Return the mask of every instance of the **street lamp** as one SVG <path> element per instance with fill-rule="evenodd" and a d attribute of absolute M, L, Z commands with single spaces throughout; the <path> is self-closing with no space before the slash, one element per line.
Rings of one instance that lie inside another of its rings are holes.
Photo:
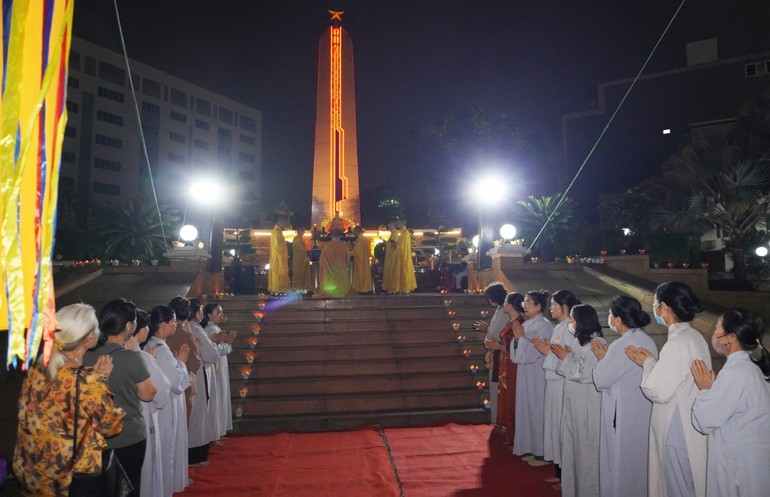
<path fill-rule="evenodd" d="M 489 175 L 483 177 L 474 185 L 473 192 L 474 200 L 477 204 L 478 208 L 478 231 L 479 235 L 478 250 L 476 257 L 476 266 L 477 271 L 481 269 L 481 264 L 482 258 L 486 251 L 484 248 L 484 239 L 482 217 L 483 209 L 488 205 L 492 205 L 500 201 L 505 193 L 505 186 L 503 182 L 499 177 Z"/>
<path fill-rule="evenodd" d="M 208 208 L 210 212 L 209 227 L 209 248 L 211 253 L 210 268 L 210 273 L 218 273 L 222 271 L 223 229 L 217 224 L 216 209 L 223 201 L 223 189 L 220 183 L 216 180 L 212 178 L 204 178 L 192 183 L 189 189 L 189 195 L 194 201 L 203 206 Z"/>
<path fill-rule="evenodd" d="M 761 257 L 765 257 L 769 254 L 768 248 L 763 246 L 760 246 L 756 248 L 755 253 L 757 256 Z"/>

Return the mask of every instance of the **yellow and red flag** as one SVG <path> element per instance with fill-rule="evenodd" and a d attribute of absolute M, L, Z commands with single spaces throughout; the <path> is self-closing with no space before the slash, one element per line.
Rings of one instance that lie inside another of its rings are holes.
<path fill-rule="evenodd" d="M 7 366 L 22 360 L 22 367 L 29 367 L 43 339 L 46 363 L 49 357 L 55 325 L 55 310 L 51 266 L 54 237 L 60 158 L 66 120 L 66 91 L 74 0 L 3 0 L 0 15 L 0 41 L 3 60 L 0 77 L 0 187 L 3 196 L 0 205 L 0 330 L 7 330 L 9 334 Z"/>

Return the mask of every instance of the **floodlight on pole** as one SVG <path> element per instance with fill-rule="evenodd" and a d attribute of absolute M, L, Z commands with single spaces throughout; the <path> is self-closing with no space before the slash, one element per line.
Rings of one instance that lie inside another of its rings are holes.
<path fill-rule="evenodd" d="M 478 205 L 478 231 L 479 235 L 476 258 L 476 271 L 480 271 L 482 258 L 485 252 L 484 245 L 482 214 L 485 207 L 492 205 L 500 201 L 506 193 L 506 187 L 504 182 L 499 176 L 487 175 L 481 177 L 474 185 L 472 190 L 473 194 L 473 201 Z"/>
<path fill-rule="evenodd" d="M 201 178 L 191 184 L 189 190 L 190 197 L 196 202 L 210 210 L 209 229 L 209 248 L 211 253 L 210 268 L 210 272 L 215 273 L 221 272 L 222 260 L 222 246 L 223 240 L 221 227 L 218 229 L 215 209 L 225 201 L 225 191 L 220 182 L 216 179 L 211 177 Z M 217 235 L 214 234 L 219 231 Z"/>
<path fill-rule="evenodd" d="M 767 247 L 761 246 L 756 248 L 755 253 L 757 256 L 761 257 L 765 257 L 768 255 L 769 251 Z"/>

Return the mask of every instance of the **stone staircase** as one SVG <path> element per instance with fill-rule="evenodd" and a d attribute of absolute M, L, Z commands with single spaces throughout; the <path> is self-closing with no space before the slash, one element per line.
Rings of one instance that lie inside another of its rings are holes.
<path fill-rule="evenodd" d="M 483 295 L 438 295 L 413 294 L 393 296 L 362 296 L 338 300 L 285 297 L 279 298 L 252 296 L 225 299 L 222 304 L 228 319 L 225 329 L 236 329 L 239 334 L 229 359 L 235 433 L 267 433 L 286 430 L 303 431 L 338 430 L 374 424 L 385 426 L 412 426 L 443 422 L 486 423 L 490 419 L 483 400 L 488 399 L 487 372 L 483 364 L 483 335 L 472 330 L 472 322 L 481 318 L 481 311 L 491 311 Z M 476 375 L 470 371 L 472 365 L 479 366 Z M 462 344 L 457 336 L 465 336 Z"/>

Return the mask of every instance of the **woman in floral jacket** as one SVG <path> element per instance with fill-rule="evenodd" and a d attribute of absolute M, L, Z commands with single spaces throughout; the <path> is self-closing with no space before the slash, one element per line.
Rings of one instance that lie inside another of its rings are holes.
<path fill-rule="evenodd" d="M 93 307 L 85 304 L 74 304 L 57 311 L 58 330 L 55 334 L 55 344 L 48 366 L 44 369 L 40 360 L 36 367 L 30 368 L 22 388 L 18 410 L 18 428 L 13 467 L 25 496 L 68 496 L 73 473 L 94 473 L 102 470 L 102 451 L 107 448 L 104 438 L 121 432 L 124 411 L 113 404 L 113 397 L 107 386 L 107 379 L 112 369 L 112 362 L 110 356 L 102 356 L 92 368 L 82 367 L 82 358 L 87 349 L 95 346 L 99 333 L 98 322 Z M 76 380 L 80 382 L 78 401 L 78 450 L 73 459 Z"/>

